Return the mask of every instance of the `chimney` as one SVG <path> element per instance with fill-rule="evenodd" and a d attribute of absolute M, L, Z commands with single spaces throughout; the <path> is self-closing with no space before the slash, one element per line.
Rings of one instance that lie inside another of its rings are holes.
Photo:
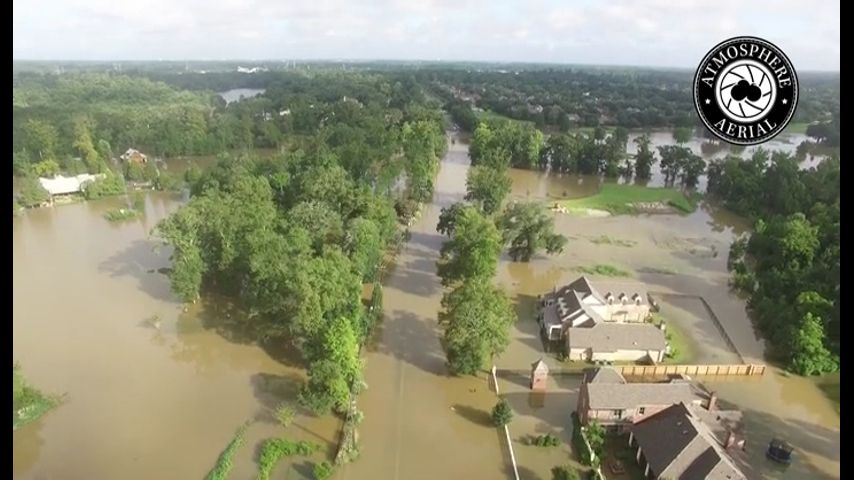
<path fill-rule="evenodd" d="M 729 449 L 735 442 L 735 435 L 733 431 L 729 430 L 727 430 L 727 436 L 725 441 L 724 446 L 725 449 Z"/>
<path fill-rule="evenodd" d="M 717 401 L 717 396 L 716 392 L 711 392 L 711 394 L 708 401 L 708 408 L 707 406 L 708 411 L 712 411 L 715 410 Z"/>

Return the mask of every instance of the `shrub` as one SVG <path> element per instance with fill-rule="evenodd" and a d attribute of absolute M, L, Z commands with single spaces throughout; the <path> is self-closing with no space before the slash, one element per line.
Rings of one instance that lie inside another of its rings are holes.
<path fill-rule="evenodd" d="M 552 480 L 579 480 L 579 476 L 576 470 L 569 466 L 556 466 L 551 469 L 552 476 Z"/>
<path fill-rule="evenodd" d="M 244 425 L 239 428 L 231 441 L 225 449 L 220 455 L 215 466 L 207 476 L 205 480 L 223 480 L 227 479 L 230 472 L 233 467 L 233 457 L 236 452 L 245 442 L 245 431 L 248 425 Z"/>
<path fill-rule="evenodd" d="M 325 480 L 331 477 L 333 472 L 333 467 L 327 462 L 323 462 L 315 465 L 313 469 L 313 473 L 315 480 Z"/>
<path fill-rule="evenodd" d="M 495 406 L 492 411 L 492 420 L 495 426 L 502 427 L 508 424 L 512 419 L 513 414 L 512 409 L 506 399 L 501 399 Z"/>
<path fill-rule="evenodd" d="M 277 408 L 275 414 L 276 418 L 280 424 L 283 428 L 287 428 L 293 421 L 296 413 L 294 409 L 289 405 L 285 403 L 281 403 Z"/>
<path fill-rule="evenodd" d="M 312 442 L 302 441 L 293 442 L 282 438 L 267 439 L 262 446 L 259 462 L 259 469 L 258 480 L 269 480 L 271 474 L 275 466 L 282 457 L 298 455 L 301 456 L 309 456 L 320 450 L 321 446 Z"/>
<path fill-rule="evenodd" d="M 56 161 L 52 160 L 45 160 L 32 164 L 31 170 L 34 175 L 38 177 L 52 177 L 60 172 L 60 166 Z"/>
<path fill-rule="evenodd" d="M 535 437 L 531 440 L 531 444 L 536 446 L 545 447 L 554 447 L 559 445 L 560 441 L 558 437 L 550 433 L 549 433 Z"/>
<path fill-rule="evenodd" d="M 572 437 L 574 449 L 578 456 L 581 463 L 587 466 L 593 466 L 595 462 L 593 452 L 588 445 L 583 436 L 582 427 L 580 420 L 576 412 L 572 412 L 573 429 L 573 433 Z"/>

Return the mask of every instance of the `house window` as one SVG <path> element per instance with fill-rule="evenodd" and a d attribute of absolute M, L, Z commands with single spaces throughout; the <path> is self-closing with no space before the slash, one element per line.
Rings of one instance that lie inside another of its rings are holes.
<path fill-rule="evenodd" d="M 614 417 L 618 419 L 622 419 L 623 411 L 624 410 L 614 410 L 613 415 L 614 413 Z"/>
<path fill-rule="evenodd" d="M 645 413 L 645 407 L 639 407 L 638 412 L 639 415 L 644 415 Z"/>

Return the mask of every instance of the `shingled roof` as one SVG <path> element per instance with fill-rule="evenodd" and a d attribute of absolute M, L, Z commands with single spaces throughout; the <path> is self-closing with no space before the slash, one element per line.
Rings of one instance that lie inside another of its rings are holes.
<path fill-rule="evenodd" d="M 737 468 L 711 432 L 685 403 L 678 403 L 634 424 L 632 431 L 653 474 L 658 478 L 662 477 L 683 480 L 742 480 L 747 477 Z"/>
<path fill-rule="evenodd" d="M 657 327 L 649 323 L 631 324 L 625 324 L 602 322 L 589 327 L 576 327 L 567 329 L 568 336 L 568 347 L 574 349 L 582 349 L 589 348 L 596 352 L 615 352 L 619 350 L 643 350 L 660 351 L 666 349 L 666 340 L 664 332 Z"/>
<path fill-rule="evenodd" d="M 591 410 L 608 410 L 629 409 L 647 405 L 670 405 L 682 402 L 690 404 L 701 404 L 706 398 L 706 394 L 690 382 L 682 380 L 675 380 L 665 383 L 627 383 L 623 376 L 613 368 L 603 367 L 588 373 L 585 387 L 588 393 L 588 405 Z"/>

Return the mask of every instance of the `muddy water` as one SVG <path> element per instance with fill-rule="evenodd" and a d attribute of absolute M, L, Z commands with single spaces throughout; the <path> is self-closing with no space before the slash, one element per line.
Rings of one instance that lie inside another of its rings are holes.
<path fill-rule="evenodd" d="M 190 479 L 204 477 L 241 423 L 251 420 L 246 446 L 237 453 L 233 478 L 253 478 L 257 470 L 254 460 L 255 448 L 262 439 L 278 435 L 315 441 L 329 448 L 337 436 L 338 422 L 330 417 L 318 419 L 302 415 L 286 433 L 272 423 L 269 411 L 282 400 L 293 398 L 303 370 L 269 354 L 228 331 L 228 321 L 240 314 L 218 298 L 201 303 L 184 313 L 170 292 L 167 278 L 155 270 L 169 265 L 168 251 L 154 252 L 146 236 L 158 220 L 180 206 L 176 198 L 164 195 L 149 195 L 143 220 L 115 226 L 102 218 L 102 213 L 124 201 L 116 199 L 35 210 L 13 220 L 13 351 L 30 381 L 47 392 L 67 393 L 67 402 L 38 421 L 13 433 L 13 469 L 15 478 L 28 479 L 64 478 L 71 479 Z M 281 472 L 289 471 L 290 478 L 309 478 L 306 465 L 283 463 Z M 159 328 L 146 319 L 159 315 Z"/>
<path fill-rule="evenodd" d="M 411 239 L 399 256 L 397 264 L 386 280 L 384 291 L 385 318 L 379 329 L 376 344 L 366 356 L 366 381 L 369 389 L 358 400 L 366 418 L 360 428 L 361 458 L 338 474 L 342 479 L 388 479 L 392 480 L 450 478 L 507 479 L 504 448 L 496 429 L 490 425 L 489 413 L 496 400 L 485 377 L 454 378 L 448 375 L 436 317 L 443 290 L 435 273 L 435 262 L 444 239 L 435 232 L 441 207 L 461 200 L 465 190 L 465 178 L 468 161 L 466 148 L 459 143 L 453 145 L 443 161 L 437 178 L 433 202 L 425 206 L 421 218 L 413 225 Z"/>
<path fill-rule="evenodd" d="M 210 299 L 184 313 L 169 291 L 167 278 L 153 271 L 168 266 L 168 251 L 153 252 L 145 234 L 180 203 L 174 197 L 151 195 L 142 221 L 109 225 L 100 215 L 121 200 L 86 203 L 33 211 L 13 220 L 13 353 L 32 382 L 47 391 L 69 394 L 67 404 L 14 434 L 14 478 L 203 478 L 242 421 L 255 420 L 235 461 L 234 478 L 254 478 L 254 452 L 261 439 L 277 435 L 318 441 L 330 448 L 340 425 L 333 419 L 301 415 L 286 433 L 270 422 L 270 407 L 293 397 L 303 372 L 286 353 L 269 353 L 244 341 L 230 326 L 240 313 L 220 299 Z M 366 357 L 368 389 L 359 400 L 366 417 L 360 429 L 361 458 L 338 473 L 343 479 L 506 478 L 508 461 L 503 440 L 489 424 L 488 413 L 496 400 L 485 378 L 454 378 L 447 376 L 436 318 L 441 292 L 434 265 L 443 239 L 434 231 L 440 208 L 463 198 L 467 163 L 465 144 L 455 143 L 442 163 L 433 203 L 426 207 L 386 284 L 384 321 Z M 497 278 L 515 300 L 520 315 L 508 350 L 495 361 L 500 368 L 524 373 L 543 352 L 531 314 L 535 295 L 578 277 L 577 267 L 610 264 L 623 268 L 652 291 L 705 296 L 739 353 L 749 361 L 761 361 L 763 348 L 744 311 L 744 302 L 727 289 L 726 258 L 729 244 L 746 226 L 728 212 L 705 205 L 692 215 L 653 215 L 590 218 L 556 215 L 556 227 L 571 240 L 562 256 L 536 258 L 526 265 L 502 258 Z M 753 478 L 839 478 L 839 416 L 811 381 L 773 373 L 754 381 L 708 383 L 722 398 L 745 411 Z M 547 478 L 550 466 L 564 461 L 563 447 L 552 454 L 522 444 L 526 436 L 553 431 L 567 439 L 578 386 L 572 382 L 555 381 L 544 399 L 527 395 L 522 373 L 502 380 L 518 415 L 510 428 L 523 478 Z M 545 199 L 554 196 L 584 196 L 597 190 L 600 180 L 581 177 L 552 177 L 540 172 L 512 171 L 515 198 Z M 772 435 L 783 435 L 799 449 L 796 464 L 781 473 L 763 459 L 763 449 Z M 284 463 L 277 474 L 306 479 L 311 464 L 300 459 Z M 702 339 L 702 330 L 690 330 L 697 309 L 678 305 L 688 333 Z M 144 320 L 154 315 L 162 318 L 159 330 Z M 602 236 L 621 241 L 608 245 L 593 241 Z"/>
<path fill-rule="evenodd" d="M 551 431 L 565 438 L 571 433 L 569 414 L 575 407 L 578 386 L 569 380 L 554 381 L 545 397 L 530 396 L 524 384 L 530 363 L 545 355 L 532 314 L 535 295 L 578 277 L 577 267 L 610 263 L 623 269 L 653 292 L 704 297 L 730 338 L 737 353 L 724 340 L 698 302 L 670 295 L 668 313 L 700 346 L 700 362 L 738 361 L 738 353 L 748 361 L 762 361 L 764 346 L 746 317 L 744 301 L 729 291 L 726 263 L 730 241 L 748 227 L 740 218 L 709 204 L 690 215 L 651 215 L 590 218 L 556 215 L 556 227 L 571 239 L 564 254 L 556 257 L 539 257 L 524 265 L 502 257 L 497 279 L 515 299 L 520 317 L 512 333 L 513 342 L 495 364 L 505 372 L 501 381 L 517 413 L 511 429 L 522 478 L 548 478 L 550 466 L 565 462 L 560 451 L 549 453 L 524 445 L 526 437 Z M 439 207 L 460 199 L 464 195 L 465 159 L 459 141 L 445 160 L 436 183 L 435 203 L 427 208 L 385 289 L 386 319 L 375 350 L 367 356 L 367 379 L 372 388 L 359 401 L 367 416 L 361 432 L 363 460 L 345 470 L 345 478 L 422 478 L 428 472 L 455 479 L 475 473 L 476 478 L 491 478 L 501 472 L 496 466 L 505 442 L 489 443 L 488 429 L 478 421 L 494 400 L 482 397 L 484 380 L 446 378 L 435 319 L 441 293 L 434 266 L 442 240 L 434 231 Z M 782 377 L 775 372 L 757 380 L 711 384 L 724 399 L 745 410 L 748 433 L 756 444 L 748 448 L 754 478 L 839 478 L 839 417 L 811 381 Z M 575 176 L 555 177 L 539 172 L 513 170 L 513 198 L 580 197 L 595 192 L 602 180 Z M 805 452 L 798 467 L 779 473 L 761 457 L 771 431 L 796 422 L 811 426 L 811 430 L 790 428 L 778 431 Z M 623 242 L 607 245 L 594 241 L 603 235 Z M 821 432 L 826 440 L 817 445 L 814 432 Z"/>

